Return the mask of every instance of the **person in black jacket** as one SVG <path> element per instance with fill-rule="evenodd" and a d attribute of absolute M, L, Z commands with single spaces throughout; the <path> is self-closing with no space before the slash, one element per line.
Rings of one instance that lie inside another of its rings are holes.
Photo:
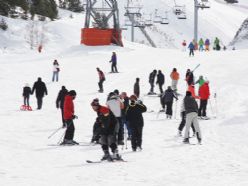
<path fill-rule="evenodd" d="M 186 116 L 186 126 L 184 138 L 183 142 L 187 144 L 189 143 L 189 130 L 192 123 L 192 121 L 196 132 L 197 140 L 198 138 L 198 143 L 201 143 L 202 138 L 200 129 L 198 119 L 198 107 L 197 103 L 193 97 L 192 96 L 190 91 L 188 91 L 187 90 L 186 95 L 183 101 L 184 101 L 184 104 Z"/>
<path fill-rule="evenodd" d="M 156 84 L 158 84 L 160 91 L 161 95 L 163 92 L 163 88 L 162 87 L 165 81 L 164 74 L 160 71 L 162 70 L 159 70 L 157 76 L 157 80 Z"/>
<path fill-rule="evenodd" d="M 173 99 L 175 98 L 177 102 L 178 99 L 174 92 L 171 88 L 172 87 L 168 86 L 167 90 L 163 93 L 161 97 L 161 101 L 163 109 L 165 109 L 165 104 L 166 106 L 166 115 L 168 119 L 171 119 L 172 117 L 173 112 L 172 109 L 173 103 Z"/>
<path fill-rule="evenodd" d="M 144 111 L 145 113 L 147 109 L 146 107 L 141 101 L 137 101 L 137 97 L 135 95 L 131 95 L 133 96 L 130 96 L 130 103 L 127 109 L 126 114 L 127 121 L 129 122 L 129 127 L 130 125 L 132 135 L 131 140 L 132 150 L 135 151 L 136 151 L 137 147 L 140 151 L 142 148 L 142 134 L 143 130 L 144 122 L 142 114 Z"/>
<path fill-rule="evenodd" d="M 140 78 L 136 78 L 136 81 L 134 85 L 134 96 L 135 94 L 137 98 L 139 98 L 140 92 L 140 88 L 139 84 Z"/>
<path fill-rule="evenodd" d="M 68 91 L 65 86 L 62 86 L 61 89 L 58 94 L 56 101 L 56 108 L 59 109 L 59 108 L 61 109 L 62 119 L 62 127 L 65 127 L 66 126 L 64 118 L 64 99 L 68 92 Z"/>
<path fill-rule="evenodd" d="M 113 159 L 119 160 L 122 158 L 121 157 L 118 152 L 118 149 L 116 141 L 118 139 L 116 139 L 118 131 L 118 126 L 116 118 L 112 112 L 111 111 L 111 110 L 106 107 L 100 105 L 98 99 L 94 99 L 91 103 L 92 108 L 96 113 L 97 111 L 97 117 L 96 121 L 97 123 L 101 128 L 100 136 L 101 134 L 100 142 L 102 146 L 102 149 L 104 153 L 104 155 L 102 159 L 103 160 L 113 161 Z M 113 154 L 112 153 L 112 157 L 109 152 L 109 146 Z"/>
<path fill-rule="evenodd" d="M 42 102 L 44 95 L 48 95 L 46 86 L 44 82 L 41 81 L 43 80 L 39 77 L 37 81 L 34 84 L 32 90 L 32 94 L 33 94 L 35 90 L 35 92 L 37 100 L 37 109 L 41 109 L 42 107 Z"/>
<path fill-rule="evenodd" d="M 26 82 L 25 87 L 23 87 L 23 91 L 24 103 L 24 105 L 27 107 L 31 106 L 29 104 L 29 98 L 32 93 L 31 91 L 31 87 L 30 89 L 28 82 L 27 84 Z"/>
<path fill-rule="evenodd" d="M 154 91 L 154 84 L 157 72 L 157 70 L 153 70 L 150 74 L 149 77 L 149 81 L 151 88 L 150 87 L 150 92 L 147 94 L 155 94 Z"/>
<path fill-rule="evenodd" d="M 194 84 L 194 77 L 193 72 L 189 69 L 187 69 L 186 74 L 185 78 L 186 76 L 186 81 L 188 85 Z"/>

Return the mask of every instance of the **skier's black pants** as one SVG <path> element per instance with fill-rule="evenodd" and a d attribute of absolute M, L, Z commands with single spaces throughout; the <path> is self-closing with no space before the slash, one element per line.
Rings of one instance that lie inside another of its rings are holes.
<path fill-rule="evenodd" d="M 66 130 L 64 139 L 69 140 L 73 140 L 74 136 L 75 127 L 74 126 L 73 120 L 71 119 L 72 120 L 67 120 L 65 121 L 67 126 L 67 129 Z"/>
<path fill-rule="evenodd" d="M 185 126 L 186 122 L 186 113 L 184 112 L 180 113 L 182 114 L 182 119 L 180 124 L 178 128 L 179 131 L 182 131 Z M 193 124 L 192 122 L 191 127 L 192 129 L 195 134 L 195 129 Z"/>
<path fill-rule="evenodd" d="M 154 91 L 154 82 L 150 82 L 150 87 L 151 85 L 150 92 L 153 93 Z"/>
<path fill-rule="evenodd" d="M 98 83 L 100 91 L 103 91 L 103 84 L 104 80 L 100 80 Z"/>
<path fill-rule="evenodd" d="M 101 128 L 100 124 L 97 122 L 95 122 L 93 126 L 93 133 L 92 142 L 96 141 L 97 142 L 98 142 L 100 138 Z"/>
<path fill-rule="evenodd" d="M 166 114 L 172 116 L 172 108 L 173 102 L 171 101 L 172 102 L 167 102 L 165 103 L 166 107 Z"/>
<path fill-rule="evenodd" d="M 116 135 L 114 134 L 101 134 L 101 136 L 100 140 L 102 147 L 102 149 L 104 152 L 105 153 L 110 151 L 108 150 L 110 146 L 112 152 L 116 152 L 117 148 L 116 139 Z"/>
<path fill-rule="evenodd" d="M 190 51 L 189 56 L 193 55 L 194 57 L 194 49 L 190 49 Z"/>
<path fill-rule="evenodd" d="M 64 108 L 61 108 L 62 122 L 62 126 L 65 127 L 66 125 L 64 118 Z"/>
<path fill-rule="evenodd" d="M 157 84 L 159 85 L 159 89 L 161 94 L 163 93 L 163 87 L 162 89 L 163 84 Z"/>
<path fill-rule="evenodd" d="M 142 145 L 142 136 L 143 126 L 139 126 L 131 125 L 131 134 L 132 132 L 131 142 L 132 148 L 135 149 L 138 147 L 141 147 Z"/>
<path fill-rule="evenodd" d="M 111 72 L 118 72 L 116 64 L 112 63 L 111 68 Z"/>
<path fill-rule="evenodd" d="M 208 100 L 200 100 L 200 107 L 198 111 L 198 116 L 206 116 L 206 111 Z"/>
<path fill-rule="evenodd" d="M 120 117 L 116 117 L 117 120 L 119 125 L 118 138 L 118 142 L 121 141 L 125 140 L 124 139 L 124 125 L 122 121 L 122 118 Z"/>
<path fill-rule="evenodd" d="M 37 109 L 41 109 L 42 108 L 43 98 L 44 97 L 37 97 Z"/>
<path fill-rule="evenodd" d="M 24 100 L 24 105 L 30 106 L 29 105 L 29 95 L 27 98 L 25 95 Z"/>

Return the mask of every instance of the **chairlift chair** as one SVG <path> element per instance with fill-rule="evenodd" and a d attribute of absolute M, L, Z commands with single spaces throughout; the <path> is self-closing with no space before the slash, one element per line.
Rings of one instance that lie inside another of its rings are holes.
<path fill-rule="evenodd" d="M 187 19 L 186 14 L 185 13 L 182 13 L 176 17 L 179 19 Z"/>
<path fill-rule="evenodd" d="M 161 21 L 160 25 L 161 24 L 169 24 L 169 22 L 168 18 L 162 18 Z"/>
<path fill-rule="evenodd" d="M 153 24 L 151 19 L 147 19 L 146 21 L 145 19 L 145 26 L 152 26 Z"/>
<path fill-rule="evenodd" d="M 157 16 L 159 15 L 155 16 L 153 22 L 156 23 L 161 23 L 162 21 L 162 20 L 161 16 Z"/>
<path fill-rule="evenodd" d="M 176 15 L 180 15 L 182 12 L 182 6 L 175 5 L 173 9 L 174 14 Z"/>

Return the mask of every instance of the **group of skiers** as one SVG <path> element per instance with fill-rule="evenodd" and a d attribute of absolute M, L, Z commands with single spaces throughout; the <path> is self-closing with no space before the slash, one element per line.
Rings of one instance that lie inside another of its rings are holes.
<path fill-rule="evenodd" d="M 201 51 L 209 51 L 210 49 L 210 44 L 211 44 L 209 39 L 207 38 L 204 42 L 203 38 L 200 38 L 200 40 L 198 42 L 194 39 L 190 42 L 188 46 L 189 52 L 189 56 L 194 56 L 194 51 L 198 50 Z M 217 51 L 221 49 L 220 45 L 220 41 L 218 37 L 216 37 L 213 44 L 213 50 L 217 50 Z M 186 51 L 187 43 L 185 39 L 182 43 L 183 51 Z M 224 45 L 223 49 L 225 50 L 226 48 Z"/>

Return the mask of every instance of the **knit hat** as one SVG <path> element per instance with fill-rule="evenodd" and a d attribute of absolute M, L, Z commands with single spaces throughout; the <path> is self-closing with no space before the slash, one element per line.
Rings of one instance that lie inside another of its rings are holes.
<path fill-rule="evenodd" d="M 91 106 L 99 106 L 99 100 L 100 99 L 97 98 L 93 99 L 92 103 L 91 101 Z"/>
<path fill-rule="evenodd" d="M 76 91 L 75 90 L 71 90 L 70 92 L 69 90 L 69 95 L 72 96 L 76 96 Z"/>
<path fill-rule="evenodd" d="M 137 101 L 137 96 L 135 95 L 131 95 L 130 97 L 130 101 L 131 100 Z"/>
<path fill-rule="evenodd" d="M 189 91 L 186 91 L 186 96 L 191 96 L 193 94 Z"/>

